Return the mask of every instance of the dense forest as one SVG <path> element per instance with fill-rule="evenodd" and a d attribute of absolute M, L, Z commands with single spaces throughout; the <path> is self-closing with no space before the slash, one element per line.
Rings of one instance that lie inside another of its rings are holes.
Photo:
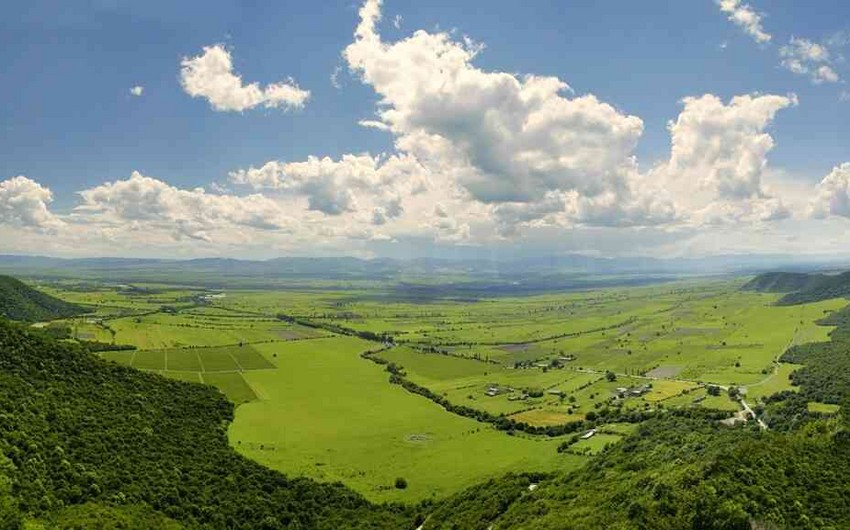
<path fill-rule="evenodd" d="M 12 277 L 6 276 L 0 276 L 0 316 L 13 320 L 35 322 L 75 316 L 85 312 L 82 307 L 69 303 L 37 290 Z"/>
<path fill-rule="evenodd" d="M 320 484 L 307 479 L 290 479 L 240 456 L 227 443 L 226 428 L 233 416 L 233 405 L 215 389 L 201 385 L 181 383 L 102 361 L 81 347 L 36 336 L 17 325 L 0 320 L 0 475 L 0 512 L 6 529 L 19 528 L 23 515 L 54 522 L 56 528 L 87 528 L 67 521 L 110 520 L 110 528 L 223 528 L 245 529 L 310 528 L 323 529 L 374 528 L 401 529 L 414 527 L 416 515 L 410 508 L 372 506 L 359 495 L 338 484 Z"/>
<path fill-rule="evenodd" d="M 792 305 L 813 302 L 835 298 L 850 296 L 850 271 L 837 274 L 777 272 L 765 273 L 757 276 L 741 287 L 745 290 L 786 293 L 779 301 L 779 305 Z"/>

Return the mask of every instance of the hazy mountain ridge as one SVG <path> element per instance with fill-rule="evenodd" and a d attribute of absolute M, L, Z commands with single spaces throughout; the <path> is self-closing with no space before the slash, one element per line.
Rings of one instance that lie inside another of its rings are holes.
<path fill-rule="evenodd" d="M 471 282 L 501 282 L 516 284 L 532 282 L 563 283 L 567 280 L 580 283 L 590 276 L 621 275 L 644 276 L 669 276 L 735 273 L 743 274 L 754 273 L 781 266 L 789 270 L 810 271 L 825 265 L 830 261 L 777 255 L 719 256 L 697 259 L 687 258 L 665 259 L 648 257 L 608 258 L 571 254 L 528 258 L 459 259 L 421 258 L 406 260 L 391 258 L 322 257 L 318 258 L 284 257 L 261 261 L 229 258 L 204 258 L 185 260 L 124 258 L 79 258 L 69 259 L 34 256 L 0 255 L 0 272 L 34 278 L 93 278 L 116 281 L 152 281 L 164 274 L 181 275 L 179 279 L 197 283 L 214 282 L 235 278 L 255 281 L 261 279 L 302 280 L 424 282 L 456 283 Z"/>

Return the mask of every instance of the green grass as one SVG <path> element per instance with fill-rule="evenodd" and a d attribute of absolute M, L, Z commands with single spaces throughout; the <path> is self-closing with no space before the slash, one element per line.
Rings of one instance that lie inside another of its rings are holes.
<path fill-rule="evenodd" d="M 839 405 L 830 404 L 814 402 L 809 402 L 807 405 L 809 412 L 825 414 L 833 414 L 837 413 L 840 409 Z"/>
<path fill-rule="evenodd" d="M 196 372 L 185 372 L 169 371 L 165 371 L 160 374 L 172 379 L 189 382 L 198 383 L 204 383 L 200 373 Z"/>
<path fill-rule="evenodd" d="M 218 388 L 233 402 L 238 405 L 256 399 L 255 393 L 240 373 L 207 373 L 201 374 L 203 382 L 214 386 Z"/>
<path fill-rule="evenodd" d="M 132 361 L 136 351 L 111 351 L 109 352 L 105 352 L 100 354 L 103 359 L 126 365 L 132 365 Z"/>
<path fill-rule="evenodd" d="M 341 481 L 376 501 L 413 501 L 446 495 L 505 472 L 571 469 L 636 427 L 624 424 L 603 425 L 595 437 L 573 445 L 578 454 L 557 454 L 556 447 L 564 440 L 507 435 L 485 424 L 451 414 L 428 400 L 390 384 L 384 368 L 358 356 L 378 344 L 283 322 L 274 317 L 280 312 L 317 323 L 392 334 L 398 346 L 378 355 L 405 368 L 406 377 L 455 403 L 543 426 L 583 419 L 587 413 L 616 403 L 628 411 L 697 406 L 733 411 L 740 407 L 725 395 L 709 397 L 701 383 L 744 386 L 751 406 L 775 392 L 792 388 L 788 376 L 797 366 L 774 363 L 790 344 L 827 339 L 830 328 L 813 323 L 825 313 L 845 306 L 845 299 L 795 306 L 775 306 L 778 295 L 739 291 L 740 280 L 678 282 L 651 286 L 468 301 L 443 300 L 415 303 L 357 289 L 262 291 L 230 291 L 211 305 L 193 307 L 184 301 L 195 291 L 160 287 L 156 294 L 138 296 L 101 289 L 92 293 L 75 293 L 72 299 L 95 306 L 99 322 L 74 318 L 75 327 L 85 333 L 115 333 L 115 342 L 139 345 L 139 352 L 104 352 L 103 358 L 182 380 L 213 384 L 239 405 L 229 433 L 232 444 L 246 456 L 291 475 L 303 475 L 326 481 Z M 616 388 L 652 385 L 647 395 L 614 400 Z M 160 306 L 186 304 L 177 314 L 155 312 Z M 409 482 L 407 490 L 396 490 L 392 483 L 400 475 Z M 492 384 L 509 391 L 492 397 L 485 394 Z M 526 391 L 543 391 L 540 397 L 520 399 Z M 607 370 L 617 374 L 614 382 L 604 378 Z M 553 359 L 573 358 L 551 367 Z M 421 348 L 452 353 L 422 353 Z M 813 402 L 813 410 L 827 410 Z"/>
<path fill-rule="evenodd" d="M 580 440 L 570 446 L 570 451 L 581 454 L 594 455 L 599 453 L 607 447 L 620 441 L 623 438 L 617 434 L 612 434 L 598 433 L 588 439 L 584 440 Z"/>
<path fill-rule="evenodd" d="M 133 367 L 143 370 L 153 370 L 160 371 L 165 369 L 165 351 L 159 350 L 153 350 L 149 351 L 136 351 L 133 357 Z"/>
<path fill-rule="evenodd" d="M 511 437 L 484 424 L 450 414 L 431 402 L 387 383 L 387 374 L 381 367 L 359 357 L 359 353 L 375 345 L 355 338 L 340 337 L 257 347 L 266 355 L 276 354 L 277 370 L 247 372 L 243 374 L 260 399 L 240 406 L 229 432 L 232 444 L 242 453 L 266 465 L 293 475 L 305 475 L 324 481 L 342 481 L 372 499 L 381 501 L 398 500 L 412 501 L 452 493 L 489 477 L 494 477 L 510 471 L 548 471 L 574 468 L 582 463 L 581 457 L 556 453 L 558 440 Z M 398 475 L 404 477 L 410 485 L 404 491 L 391 487 Z"/>
<path fill-rule="evenodd" d="M 202 367 L 200 363 L 199 357 L 196 349 L 173 349 L 171 350 L 166 350 L 166 369 L 176 371 L 191 371 L 198 372 L 202 371 Z"/>
<path fill-rule="evenodd" d="M 762 381 L 746 386 L 746 395 L 748 399 L 757 400 L 785 390 L 797 390 L 791 383 L 790 378 L 791 373 L 802 367 L 802 365 L 787 363 L 779 363 L 776 367 L 767 374 Z"/>
<path fill-rule="evenodd" d="M 213 348 L 208 349 L 205 348 L 196 350 L 202 367 L 202 372 L 224 372 L 237 371 L 241 368 L 227 349 Z"/>

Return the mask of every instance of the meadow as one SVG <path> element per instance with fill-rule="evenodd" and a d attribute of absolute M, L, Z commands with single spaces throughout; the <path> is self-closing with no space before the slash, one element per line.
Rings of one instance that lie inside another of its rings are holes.
<path fill-rule="evenodd" d="M 698 407 L 734 412 L 741 406 L 726 395 L 726 388 L 737 387 L 753 407 L 775 393 L 794 389 L 789 376 L 800 366 L 777 361 L 789 345 L 827 339 L 831 328 L 814 322 L 847 304 L 842 298 L 795 306 L 775 306 L 778 295 L 739 291 L 743 279 L 675 282 L 646 286 L 514 297 L 475 298 L 434 297 L 412 300 L 386 289 L 300 287 L 292 290 L 209 290 L 165 285 L 51 284 L 44 287 L 55 295 L 93 309 L 94 313 L 67 320 L 76 338 L 136 346 L 135 350 L 103 352 L 102 358 L 178 380 L 215 386 L 239 406 L 228 433 L 232 445 L 244 455 L 287 474 L 345 483 L 374 501 L 412 501 L 442 497 L 505 472 L 571 470 L 617 442 L 636 426 L 622 423 L 601 424 L 593 437 L 578 440 L 575 433 L 554 437 L 499 430 L 493 424 L 453 413 L 432 400 L 391 383 L 390 371 L 452 404 L 536 427 L 558 426 L 588 419 L 612 406 L 626 412 Z M 810 410 L 834 412 L 835 407 L 813 402 Z M 375 351 L 383 366 L 361 356 L 364 352 Z M 405 478 L 406 488 L 395 487 L 397 478 Z"/>

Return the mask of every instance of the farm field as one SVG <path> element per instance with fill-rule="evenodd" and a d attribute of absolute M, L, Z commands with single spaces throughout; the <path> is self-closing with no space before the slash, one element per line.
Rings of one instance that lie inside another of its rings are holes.
<path fill-rule="evenodd" d="M 438 406 L 387 382 L 387 374 L 379 367 L 359 357 L 360 353 L 374 347 L 373 343 L 350 337 L 343 337 L 281 344 L 265 344 L 258 347 L 279 369 L 243 373 L 260 399 L 241 406 L 229 431 L 231 442 L 239 451 L 263 464 L 290 474 L 309 476 L 324 481 L 342 481 L 375 501 L 414 501 L 431 497 L 440 497 L 485 479 L 513 471 L 550 471 L 576 468 L 583 463 L 582 457 L 556 453 L 558 439 L 508 436 L 488 425 L 447 413 Z M 404 477 L 408 484 L 407 490 L 393 488 L 396 477 Z"/>
<path fill-rule="evenodd" d="M 794 306 L 774 306 L 779 295 L 739 291 L 742 280 L 716 280 L 529 296 L 468 300 L 441 298 L 412 301 L 379 290 L 302 288 L 296 291 L 209 291 L 163 286 L 99 286 L 91 293 L 83 287 L 52 286 L 52 293 L 94 307 L 95 313 L 67 321 L 78 338 L 136 346 L 136 350 L 103 352 L 103 358 L 181 381 L 217 386 L 238 407 L 228 435 L 232 445 L 245 456 L 287 474 L 345 483 L 374 501 L 412 501 L 442 497 L 505 472 L 571 470 L 637 428 L 618 419 L 629 413 L 698 406 L 731 414 L 742 407 L 726 395 L 725 388 L 738 387 L 753 407 L 774 393 L 794 388 L 788 376 L 800 366 L 776 361 L 789 345 L 827 339 L 830 328 L 814 322 L 847 304 L 840 299 Z M 596 422 L 598 433 L 587 439 L 576 439 L 583 431 L 556 436 L 499 430 L 491 423 L 448 411 L 444 406 L 390 382 L 390 370 L 448 404 L 544 430 L 591 419 L 608 410 L 619 411 L 613 423 Z M 811 402 L 812 412 L 834 413 L 834 407 Z M 405 490 L 393 487 L 399 476 L 407 482 Z M 557 450 L 566 440 L 573 440 L 566 451 Z M 710 396 L 709 384 L 724 390 Z M 360 354 L 374 350 L 371 361 Z"/>

